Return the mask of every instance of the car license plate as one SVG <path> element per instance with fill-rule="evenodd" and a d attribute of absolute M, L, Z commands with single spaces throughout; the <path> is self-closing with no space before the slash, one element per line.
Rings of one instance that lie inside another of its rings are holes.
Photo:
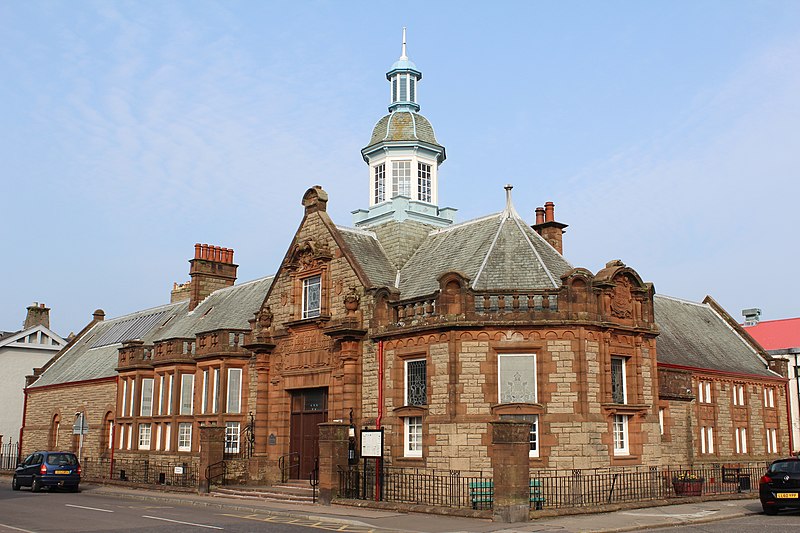
<path fill-rule="evenodd" d="M 70 471 L 68 470 L 57 470 L 56 469 L 55 474 L 70 474 Z M 795 496 L 796 498 L 796 495 Z"/>
<path fill-rule="evenodd" d="M 794 492 L 796 493 L 778 493 L 777 492 L 776 497 L 780 499 L 797 499 L 798 497 L 798 493 Z"/>

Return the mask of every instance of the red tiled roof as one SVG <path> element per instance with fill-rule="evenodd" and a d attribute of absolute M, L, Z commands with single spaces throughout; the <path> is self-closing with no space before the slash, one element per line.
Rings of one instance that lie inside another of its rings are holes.
<path fill-rule="evenodd" d="M 748 326 L 744 329 L 767 350 L 776 350 L 800 347 L 800 318 L 792 318 L 786 319 L 760 322 L 754 326 Z"/>

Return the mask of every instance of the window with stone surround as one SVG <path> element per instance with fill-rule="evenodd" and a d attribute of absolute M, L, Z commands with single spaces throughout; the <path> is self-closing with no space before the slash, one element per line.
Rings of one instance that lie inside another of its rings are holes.
<path fill-rule="evenodd" d="M 202 376 L 201 405 L 201 413 L 204 414 L 208 413 L 209 403 L 208 389 L 209 381 L 209 370 L 204 368 Z"/>
<path fill-rule="evenodd" d="M 321 275 L 316 275 L 302 280 L 302 318 L 304 319 L 320 317 L 321 312 Z"/>
<path fill-rule="evenodd" d="M 536 365 L 536 356 L 532 354 L 498 354 L 498 395 L 499 403 L 537 403 Z"/>
<path fill-rule="evenodd" d="M 374 203 L 377 204 L 385 201 L 385 162 L 374 166 Z"/>
<path fill-rule="evenodd" d="M 744 427 L 739 427 L 734 429 L 735 445 L 735 453 L 740 454 L 747 454 L 747 429 Z"/>
<path fill-rule="evenodd" d="M 777 441 L 777 429 L 773 428 L 767 428 L 765 436 L 766 442 L 766 450 L 768 454 L 778 454 Z"/>
<path fill-rule="evenodd" d="M 770 386 L 764 386 L 764 406 L 768 408 L 775 408 L 775 404 L 774 400 L 775 394 L 775 388 Z"/>
<path fill-rule="evenodd" d="M 422 423 L 422 417 L 416 416 L 404 418 L 404 457 L 422 457 L 422 436 L 423 432 Z"/>
<path fill-rule="evenodd" d="M 164 451 L 171 451 L 171 423 L 165 423 L 164 426 L 164 448 L 163 446 Z"/>
<path fill-rule="evenodd" d="M 241 391 L 242 369 L 236 368 L 230 368 L 228 371 L 227 394 L 227 413 L 239 413 L 241 410 Z"/>
<path fill-rule="evenodd" d="M 698 402 L 707 404 L 712 403 L 712 389 L 711 382 L 706 380 L 700 380 L 698 383 Z"/>
<path fill-rule="evenodd" d="M 178 428 L 178 451 L 191 451 L 191 443 L 192 423 L 179 423 Z"/>
<path fill-rule="evenodd" d="M 702 454 L 714 454 L 714 428 L 710 426 L 702 426 L 700 431 L 701 443 L 701 450 L 700 450 Z"/>
<path fill-rule="evenodd" d="M 742 384 L 734 384 L 732 387 L 732 398 L 734 406 L 745 406 L 745 386 Z"/>
<path fill-rule="evenodd" d="M 612 399 L 613 403 L 622 404 L 627 404 L 627 398 L 626 367 L 626 357 L 615 356 L 611 358 L 611 381 Z"/>
<path fill-rule="evenodd" d="M 629 448 L 629 434 L 628 427 L 629 415 L 614 415 L 613 424 L 613 432 L 614 454 L 616 456 L 623 456 L 630 455 Z"/>
<path fill-rule="evenodd" d="M 153 402 L 153 392 L 154 378 L 143 378 L 141 384 L 140 416 L 152 416 L 153 408 L 152 410 Z"/>
<path fill-rule="evenodd" d="M 422 406 L 427 405 L 427 387 L 426 382 L 427 378 L 426 363 L 425 359 L 405 360 L 405 405 Z"/>
<path fill-rule="evenodd" d="M 234 454 L 239 453 L 240 439 L 240 422 L 226 422 L 225 431 L 225 445 L 224 452 Z"/>
<path fill-rule="evenodd" d="M 181 398 L 180 415 L 191 415 L 193 412 L 194 374 L 181 374 Z"/>
<path fill-rule="evenodd" d="M 151 445 L 151 423 L 143 423 L 139 425 L 138 448 L 140 450 L 149 450 Z"/>

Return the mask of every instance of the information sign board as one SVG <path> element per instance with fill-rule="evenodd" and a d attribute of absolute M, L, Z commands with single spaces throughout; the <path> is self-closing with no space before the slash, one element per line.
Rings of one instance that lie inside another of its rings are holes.
<path fill-rule="evenodd" d="M 377 429 L 373 430 L 363 429 L 361 432 L 361 456 L 366 457 L 381 458 L 383 449 L 383 429 Z"/>

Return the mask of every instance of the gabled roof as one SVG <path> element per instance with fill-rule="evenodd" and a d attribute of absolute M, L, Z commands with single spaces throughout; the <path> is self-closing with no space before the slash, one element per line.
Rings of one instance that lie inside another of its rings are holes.
<path fill-rule="evenodd" d="M 437 278 L 445 272 L 454 271 L 460 272 L 468 278 L 474 290 L 529 290 L 561 287 L 560 277 L 574 267 L 521 219 L 509 202 L 505 210 L 499 213 L 431 232 L 426 239 L 400 271 L 399 282 L 402 299 L 413 298 L 433 293 L 439 288 Z"/>
<path fill-rule="evenodd" d="M 66 345 L 67 341 L 44 325 L 38 324 L 27 329 L 14 332 L 0 332 L 0 348 L 5 346 L 23 348 L 43 350 L 58 351 Z M 36 337 L 34 342 L 29 342 L 28 339 L 32 335 Z"/>
<path fill-rule="evenodd" d="M 753 326 L 745 326 L 745 330 L 766 350 L 780 350 L 792 348 L 800 348 L 800 318 L 789 318 L 780 320 L 762 321 Z"/>
<path fill-rule="evenodd" d="M 372 287 L 394 287 L 396 280 L 396 270 L 389 260 L 382 246 L 373 232 L 359 229 L 336 226 L 336 228 L 367 276 Z"/>
<path fill-rule="evenodd" d="M 655 321 L 660 331 L 657 341 L 657 355 L 659 364 L 663 363 L 685 367 L 706 369 L 725 372 L 771 377 L 781 377 L 768 369 L 766 361 L 759 353 L 757 349 L 731 326 L 730 321 L 709 303 L 696 303 L 656 294 L 654 300 Z"/>

